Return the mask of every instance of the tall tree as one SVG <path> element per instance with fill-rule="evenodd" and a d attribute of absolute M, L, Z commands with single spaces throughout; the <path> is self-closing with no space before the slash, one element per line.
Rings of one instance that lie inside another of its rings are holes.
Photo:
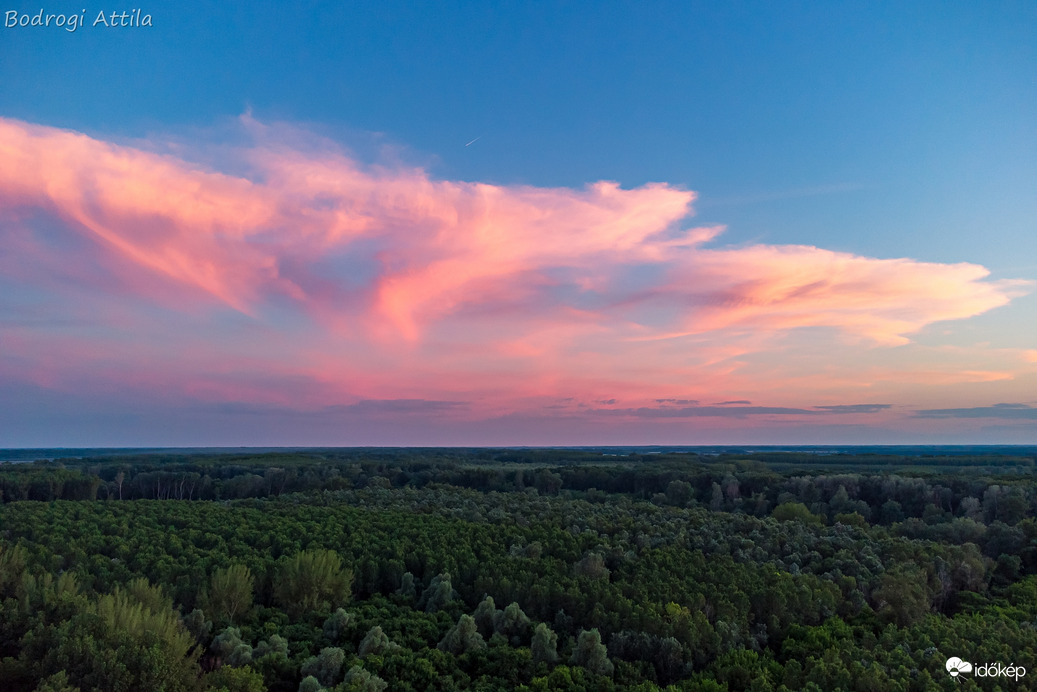
<path fill-rule="evenodd" d="M 570 661 L 571 664 L 582 666 L 592 673 L 611 677 L 614 669 L 612 662 L 608 659 L 606 647 L 602 643 L 599 631 L 594 628 L 588 631 L 583 629 L 580 633 Z"/>
<path fill-rule="evenodd" d="M 219 621 L 236 623 L 251 608 L 253 599 L 254 578 L 248 567 L 240 564 L 234 564 L 229 567 L 216 570 L 211 577 L 208 589 L 202 596 L 202 608 Z"/>
<path fill-rule="evenodd" d="M 342 560 L 334 551 L 321 549 L 304 551 L 282 561 L 274 589 L 275 597 L 285 610 L 296 616 L 306 612 L 328 611 L 332 605 L 346 603 L 349 599 L 353 575 L 352 571 L 343 567 Z"/>

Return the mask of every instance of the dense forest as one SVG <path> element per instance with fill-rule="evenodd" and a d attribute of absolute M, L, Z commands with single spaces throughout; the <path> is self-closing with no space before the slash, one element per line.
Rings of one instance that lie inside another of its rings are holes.
<path fill-rule="evenodd" d="M 610 450 L 354 449 L 226 454 L 149 452 L 0 464 L 0 682 L 11 692 L 190 690 L 314 692 L 332 690 L 871 690 L 1037 689 L 1037 454 L 1031 449 L 947 453 L 730 451 L 705 453 Z M 945 665 L 953 656 L 973 663 L 975 670 L 952 677 Z M 995 663 L 1000 675 L 981 675 L 979 665 Z"/>

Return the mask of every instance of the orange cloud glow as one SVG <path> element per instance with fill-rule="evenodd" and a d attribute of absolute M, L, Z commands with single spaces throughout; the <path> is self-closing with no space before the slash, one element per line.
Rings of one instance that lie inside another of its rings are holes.
<path fill-rule="evenodd" d="M 844 363 L 849 354 L 911 345 L 912 336 L 935 322 L 966 319 L 1005 305 L 1028 288 L 1024 282 L 990 280 L 983 266 L 864 257 L 803 245 L 719 246 L 721 227 L 689 227 L 695 193 L 663 183 L 628 189 L 603 181 L 576 190 L 436 180 L 420 168 L 367 166 L 323 142 L 287 147 L 280 126 L 263 125 L 245 117 L 240 124 L 252 142 L 227 151 L 226 165 L 200 164 L 162 143 L 118 144 L 64 130 L 0 118 L 0 228 L 10 255 L 1 261 L 24 293 L 73 296 L 69 309 L 87 326 L 56 339 L 52 329 L 0 323 L 13 357 L 32 363 L 35 381 L 51 386 L 106 361 L 113 378 L 147 382 L 174 382 L 186 395 L 221 400 L 330 405 L 370 399 L 482 401 L 488 411 L 505 415 L 559 396 L 585 402 L 620 398 L 629 410 L 660 397 L 696 396 L 708 401 L 759 399 L 760 392 L 780 392 L 795 375 L 779 366 L 768 368 L 755 393 L 745 373 L 755 353 L 781 361 L 785 335 L 809 328 L 824 336 L 832 363 Z M 966 372 L 918 369 L 914 380 L 930 383 L 1010 379 L 1036 361 L 1031 351 Z M 133 332 L 132 344 L 118 348 L 118 358 L 97 345 Z M 33 359 L 38 342 L 48 341 L 45 358 Z M 841 403 L 827 390 L 823 402 L 835 407 Z M 2 374 L 15 377 L 10 360 Z M 45 239 L 40 220 L 50 220 Z"/>

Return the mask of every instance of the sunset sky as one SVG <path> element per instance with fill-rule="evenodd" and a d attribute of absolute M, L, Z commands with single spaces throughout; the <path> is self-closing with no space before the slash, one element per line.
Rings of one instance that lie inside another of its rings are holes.
<path fill-rule="evenodd" d="M 1037 5 L 1031 2 L 381 3 L 154 3 L 149 27 L 93 25 L 101 6 L 45 4 L 42 12 L 86 17 L 83 27 L 9 26 L 11 14 L 37 16 L 41 4 L 11 3 L 0 28 L 0 446 L 444 445 L 1037 443 Z"/>

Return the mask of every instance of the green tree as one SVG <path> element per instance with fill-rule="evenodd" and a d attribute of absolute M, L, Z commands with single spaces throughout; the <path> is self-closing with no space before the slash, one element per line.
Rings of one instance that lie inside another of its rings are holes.
<path fill-rule="evenodd" d="M 786 502 L 777 506 L 772 513 L 772 517 L 780 521 L 798 521 L 808 524 L 821 524 L 821 517 L 812 513 L 803 503 L 797 502 Z"/>
<path fill-rule="evenodd" d="M 414 581 L 414 575 L 408 571 L 402 575 L 400 588 L 395 592 L 399 595 L 412 602 L 416 597 L 416 587 Z"/>
<path fill-rule="evenodd" d="M 197 642 L 201 644 L 207 642 L 213 627 L 213 623 L 205 618 L 204 612 L 200 609 L 196 608 L 187 615 L 182 617 L 182 621 L 185 627 L 194 637 Z"/>
<path fill-rule="evenodd" d="M 204 676 L 203 681 L 206 690 L 211 690 L 215 692 L 267 692 L 267 687 L 261 674 L 253 670 L 250 666 L 238 667 L 224 666 Z"/>
<path fill-rule="evenodd" d="M 418 605 L 424 607 L 425 611 L 431 613 L 442 609 L 452 601 L 456 595 L 451 582 L 451 576 L 449 572 L 445 572 L 433 578 L 429 586 L 423 593 Z"/>
<path fill-rule="evenodd" d="M 306 660 L 302 665 L 300 671 L 303 676 L 314 676 L 324 687 L 329 687 L 335 684 L 338 680 L 345 657 L 345 652 L 339 647 L 326 647 L 321 650 L 319 654 Z"/>
<path fill-rule="evenodd" d="M 599 631 L 594 629 L 581 631 L 569 663 L 580 666 L 597 675 L 611 676 L 614 669 L 612 662 L 608 659 L 606 647 L 602 643 Z"/>
<path fill-rule="evenodd" d="M 229 567 L 216 570 L 212 575 L 208 589 L 202 596 L 202 608 L 219 620 L 226 622 L 236 623 L 251 609 L 253 598 L 254 579 L 249 567 L 235 563 Z"/>
<path fill-rule="evenodd" d="M 35 692 L 79 692 L 79 688 L 69 684 L 66 671 L 60 671 L 42 680 L 39 685 L 35 688 Z"/>
<path fill-rule="evenodd" d="M 335 692 L 381 692 L 387 688 L 388 684 L 378 676 L 365 669 L 361 666 L 355 665 L 348 670 L 344 678 L 343 683 L 335 688 Z"/>
<path fill-rule="evenodd" d="M 558 662 L 559 656 L 557 652 L 557 634 L 552 631 L 545 623 L 539 623 L 535 629 L 533 635 L 531 645 L 532 658 L 534 663 L 544 662 L 550 665 Z"/>
<path fill-rule="evenodd" d="M 440 650 L 459 655 L 466 652 L 484 649 L 487 645 L 479 633 L 474 618 L 470 615 L 465 614 L 460 616 L 458 622 L 437 645 Z"/>
<path fill-rule="evenodd" d="M 929 611 L 930 605 L 926 575 L 915 566 L 900 566 L 883 574 L 880 580 L 880 585 L 873 594 L 880 615 L 899 626 L 904 627 L 918 623 Z"/>
<path fill-rule="evenodd" d="M 230 666 L 244 666 L 252 662 L 253 647 L 242 640 L 240 630 L 236 627 L 228 627 L 215 637 L 210 647 L 210 651 L 215 655 L 220 662 Z"/>
<path fill-rule="evenodd" d="M 275 598 L 285 610 L 294 615 L 309 612 L 327 611 L 333 603 L 343 603 L 349 600 L 353 575 L 352 571 L 343 567 L 341 558 L 332 550 L 307 550 L 282 560 L 278 577 L 274 585 Z"/>
<path fill-rule="evenodd" d="M 26 550 L 19 545 L 12 548 L 0 545 L 0 596 L 13 595 L 15 586 L 21 582 L 26 565 Z"/>
<path fill-rule="evenodd" d="M 41 626 L 26 636 L 22 657 L 40 678 L 61 671 L 67 672 L 69 684 L 79 687 L 82 692 L 148 690 L 159 692 L 187 692 L 196 688 L 198 667 L 193 637 L 183 626 L 177 614 L 171 609 L 152 611 L 120 588 L 112 594 L 101 596 L 71 618 L 55 626 Z"/>
<path fill-rule="evenodd" d="M 494 621 L 495 632 L 508 638 L 512 645 L 519 646 L 528 641 L 531 627 L 531 622 L 529 618 L 522 610 L 517 602 L 513 602 L 503 610 L 495 614 Z"/>
<path fill-rule="evenodd" d="M 498 615 L 501 611 L 496 608 L 494 599 L 488 595 L 478 604 L 473 615 L 475 621 L 481 635 L 487 638 L 493 634 L 495 630 L 495 621 Z"/>
<path fill-rule="evenodd" d="M 334 613 L 325 620 L 322 630 L 325 637 L 333 644 L 338 643 L 345 635 L 349 627 L 352 617 L 349 613 L 342 608 L 338 608 Z"/>
<path fill-rule="evenodd" d="M 253 650 L 253 658 L 258 659 L 270 655 L 278 655 L 287 657 L 289 652 L 289 642 L 283 637 L 273 633 L 266 641 L 260 641 Z"/>
<path fill-rule="evenodd" d="M 376 626 L 372 627 L 362 641 L 358 648 L 358 655 L 362 658 L 372 655 L 381 655 L 385 653 L 400 649 L 400 647 L 391 641 L 380 626 Z"/>

